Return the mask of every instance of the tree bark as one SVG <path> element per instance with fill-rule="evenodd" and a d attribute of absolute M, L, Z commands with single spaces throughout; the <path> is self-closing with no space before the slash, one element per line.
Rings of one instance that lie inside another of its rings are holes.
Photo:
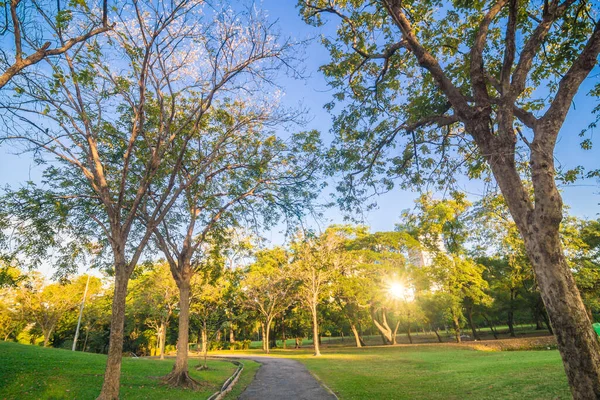
<path fill-rule="evenodd" d="M 457 343 L 461 343 L 461 338 L 460 323 L 458 317 L 454 312 L 452 316 L 455 334 L 455 338 Z"/>
<path fill-rule="evenodd" d="M 493 335 L 496 340 L 498 339 L 498 335 L 496 330 L 493 324 L 487 317 L 484 313 L 483 316 L 483 317 L 487 323 Z"/>
<path fill-rule="evenodd" d="M 439 333 L 439 329 L 437 327 L 434 329 L 434 333 L 435 333 L 439 343 L 443 343 L 442 339 Z"/>
<path fill-rule="evenodd" d="M 114 257 L 123 261 L 115 263 L 115 284 L 112 308 L 107 363 L 101 392 L 97 400 L 118 400 L 119 396 L 120 378 L 121 372 L 122 354 L 124 335 L 125 312 L 128 278 L 124 257 Z"/>
<path fill-rule="evenodd" d="M 468 309 L 467 316 L 470 327 L 471 328 L 474 340 L 480 340 L 480 338 L 475 326 L 473 319 L 473 306 L 471 305 Z"/>
<path fill-rule="evenodd" d="M 374 310 L 371 310 L 371 316 L 374 323 L 381 335 L 382 339 L 384 345 L 394 344 L 393 337 L 393 333 L 387 322 L 386 311 L 382 309 L 382 320 L 381 324 L 377 319 Z"/>
<path fill-rule="evenodd" d="M 399 320 L 396 324 L 394 331 L 392 333 L 392 345 L 396 345 L 397 343 L 397 332 L 399 328 L 400 324 L 400 322 Z"/>
<path fill-rule="evenodd" d="M 527 254 L 532 264 L 544 304 L 554 332 L 574 399 L 600 399 L 600 344 L 593 330 L 563 251 L 559 233 L 560 224 L 563 216 L 563 206 L 560 194 L 556 186 L 553 150 L 556 136 L 551 132 L 558 132 L 561 126 L 549 125 L 545 122 L 538 121 L 534 128 L 534 140 L 531 144 L 531 153 L 530 160 L 534 193 L 534 206 L 522 184 L 513 159 L 502 157 L 488 159 L 495 177 L 501 189 L 513 218 L 524 240 Z M 492 153 L 505 152 L 511 148 L 501 148 Z"/>
<path fill-rule="evenodd" d="M 208 334 L 206 321 L 203 322 L 202 333 L 202 353 L 206 353 L 208 350 Z"/>
<path fill-rule="evenodd" d="M 166 327 L 165 323 L 161 320 L 159 327 L 159 331 L 158 335 L 159 341 L 159 355 L 160 360 L 164 360 L 165 343 L 166 339 Z"/>
<path fill-rule="evenodd" d="M 282 347 L 283 349 L 287 349 L 286 341 L 285 326 L 285 321 L 284 317 L 282 317 L 282 321 L 281 325 L 282 331 Z"/>
<path fill-rule="evenodd" d="M 509 328 L 510 337 L 516 337 L 516 334 L 514 328 L 514 314 L 512 310 L 509 310 L 508 313 L 507 320 L 507 324 Z"/>
<path fill-rule="evenodd" d="M 263 339 L 263 346 L 265 350 L 265 353 L 268 354 L 270 353 L 270 342 L 269 344 L 270 336 L 270 330 L 272 321 L 271 319 L 267 319 L 265 324 L 264 325 L 264 333 L 265 335 Z"/>
<path fill-rule="evenodd" d="M 178 283 L 179 293 L 179 307 L 178 332 L 177 351 L 176 360 L 172 370 L 164 379 L 166 383 L 172 386 L 187 388 L 195 390 L 199 387 L 199 383 L 189 376 L 188 365 L 189 322 L 190 298 L 190 280 L 184 278 Z M 206 344 L 204 328 L 202 334 L 203 348 Z"/>
<path fill-rule="evenodd" d="M 320 350 L 319 337 L 318 318 L 316 301 L 311 306 L 312 319 L 313 325 L 313 334 L 314 352 L 314 356 L 320 356 L 321 354 Z"/>
<path fill-rule="evenodd" d="M 266 341 L 266 330 L 265 323 L 261 322 L 261 332 L 262 348 L 265 353 L 268 351 L 268 344 Z"/>
<path fill-rule="evenodd" d="M 45 330 L 43 334 L 44 338 L 43 347 L 49 347 L 49 345 L 50 337 L 53 331 L 53 329 L 48 329 L 50 330 Z"/>
<path fill-rule="evenodd" d="M 543 301 L 544 301 L 563 361 L 574 399 L 585 399 L 600 398 L 600 346 L 597 336 L 592 329 L 590 321 L 571 272 L 564 256 L 558 231 L 549 229 L 540 224 L 536 224 L 539 232 L 534 239 L 526 241 L 526 245 L 532 255 L 531 259 L 538 280 Z"/>
<path fill-rule="evenodd" d="M 364 343 L 360 336 L 358 331 L 355 325 L 354 324 L 350 324 L 351 329 L 354 336 L 355 337 L 356 347 L 359 348 L 363 347 Z"/>

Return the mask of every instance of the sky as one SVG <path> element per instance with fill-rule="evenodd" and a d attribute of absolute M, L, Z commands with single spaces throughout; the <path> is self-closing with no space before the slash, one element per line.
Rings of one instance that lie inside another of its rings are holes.
<path fill-rule="evenodd" d="M 303 68 L 307 77 L 303 79 L 284 78 L 280 81 L 285 93 L 283 100 L 283 106 L 296 106 L 300 104 L 309 109 L 310 121 L 304 129 L 318 129 L 327 143 L 333 137 L 330 131 L 332 116 L 322 108 L 330 100 L 332 93 L 318 68 L 328 61 L 328 54 L 318 40 L 313 40 L 308 46 L 304 54 Z M 556 151 L 556 161 L 566 167 L 573 167 L 581 164 L 594 168 L 600 167 L 597 150 L 585 151 L 580 148 L 578 134 L 591 119 L 590 113 L 595 104 L 584 95 L 598 78 L 600 71 L 595 70 L 587 79 L 575 100 L 560 136 Z M 272 19 L 277 19 L 282 36 L 290 36 L 299 40 L 315 38 L 322 34 L 332 33 L 334 28 L 331 24 L 323 28 L 316 28 L 306 25 L 301 19 L 295 6 L 295 0 L 263 0 L 262 5 Z M 377 198 L 378 208 L 365 214 L 364 223 L 370 226 L 372 231 L 393 230 L 402 210 L 413 207 L 413 200 L 419 195 L 415 192 L 394 190 Z M 570 209 L 570 214 L 583 218 L 598 218 L 600 197 L 600 184 L 594 180 L 582 180 L 573 185 L 562 187 L 564 202 Z M 34 165 L 30 154 L 16 155 L 10 147 L 5 146 L 0 148 L 0 186 L 10 185 L 16 187 L 27 180 L 39 180 L 40 171 Z M 325 211 L 325 220 L 318 224 L 314 221 L 307 222 L 314 227 L 324 226 L 330 223 L 343 223 L 343 216 L 339 210 L 333 208 Z M 461 189 L 468 193 L 471 200 L 476 200 L 483 194 L 481 182 L 461 181 Z M 276 243 L 282 243 L 283 237 L 278 228 L 267 233 L 266 237 Z"/>

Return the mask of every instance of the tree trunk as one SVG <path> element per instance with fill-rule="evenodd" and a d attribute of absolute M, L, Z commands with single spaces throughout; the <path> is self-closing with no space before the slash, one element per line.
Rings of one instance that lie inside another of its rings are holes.
<path fill-rule="evenodd" d="M 541 318 L 538 312 L 534 312 L 534 316 L 536 328 L 536 330 L 543 330 L 545 329 Z"/>
<path fill-rule="evenodd" d="M 461 343 L 461 337 L 460 324 L 458 316 L 454 313 L 453 312 L 452 318 L 454 326 L 455 336 L 456 341 L 457 343 Z"/>
<path fill-rule="evenodd" d="M 561 129 L 554 119 L 549 123 L 541 119 L 534 127 L 534 140 L 531 144 L 530 163 L 532 172 L 531 176 L 534 192 L 534 204 L 529 199 L 529 195 L 523 186 L 513 158 L 497 157 L 498 151 L 493 152 L 495 159 L 488 159 L 495 177 L 501 189 L 509 209 L 525 243 L 526 251 L 533 267 L 540 292 L 555 334 L 569 383 L 574 399 L 600 399 L 600 343 L 592 328 L 571 271 L 564 255 L 559 233 L 560 224 L 563 217 L 563 206 L 560 194 L 556 186 L 553 153 L 556 138 L 551 134 Z M 513 149 L 510 154 L 514 154 L 514 143 L 510 143 Z M 511 150 L 507 148 L 499 151 Z"/>
<path fill-rule="evenodd" d="M 510 337 L 516 337 L 516 334 L 514 328 L 514 314 L 512 310 L 509 310 L 508 312 L 507 323 L 509 329 Z"/>
<path fill-rule="evenodd" d="M 443 343 L 442 339 L 439 333 L 439 329 L 436 327 L 434 330 L 434 332 L 437 338 L 439 343 Z"/>
<path fill-rule="evenodd" d="M 265 353 L 268 351 L 268 344 L 266 341 L 266 329 L 265 324 L 261 322 L 261 332 L 262 348 Z"/>
<path fill-rule="evenodd" d="M 127 288 L 129 277 L 126 272 L 126 265 L 124 261 L 115 263 L 115 284 L 112 308 L 107 363 L 101 392 L 97 400 L 118 400 L 119 396 L 119 392 L 124 334 L 125 310 L 126 304 Z M 124 256 L 120 257 L 115 256 L 116 259 L 124 260 Z"/>
<path fill-rule="evenodd" d="M 197 331 L 196 346 L 196 351 L 199 355 L 201 353 L 202 339 L 202 329 L 201 329 Z"/>
<path fill-rule="evenodd" d="M 176 360 L 172 370 L 164 379 L 166 383 L 172 386 L 193 389 L 199 388 L 199 383 L 189 376 L 188 367 L 189 322 L 190 294 L 190 279 L 183 278 L 178 284 L 179 292 L 179 309 L 178 330 L 177 351 Z M 206 343 L 204 329 L 202 333 L 203 339 L 203 348 Z"/>
<path fill-rule="evenodd" d="M 318 322 L 317 305 L 315 301 L 311 306 L 312 319 L 313 325 L 313 334 L 314 352 L 314 356 L 319 356 L 321 355 L 319 342 L 319 333 Z"/>
<path fill-rule="evenodd" d="M 52 335 L 53 329 L 48 329 L 50 330 L 44 330 L 43 334 L 44 338 L 43 347 L 49 347 L 50 336 Z"/>
<path fill-rule="evenodd" d="M 164 361 L 164 356 L 166 337 L 166 326 L 164 322 L 165 321 L 161 321 L 159 327 L 159 331 L 158 335 L 159 339 L 159 353 L 160 357 L 159 358 Z"/>
<path fill-rule="evenodd" d="M 557 342 L 563 361 L 574 399 L 585 399 L 600 398 L 600 346 L 597 336 L 594 332 L 572 275 L 563 253 L 558 232 L 550 232 L 548 228 L 538 225 L 540 240 L 530 240 L 527 245 L 537 278 L 542 296 Z"/>
<path fill-rule="evenodd" d="M 468 309 L 468 311 L 467 316 L 470 327 L 471 328 L 474 340 L 480 340 L 480 338 L 475 326 L 473 319 L 473 309 L 472 304 Z"/>
<path fill-rule="evenodd" d="M 397 332 L 399 328 L 400 324 L 400 319 L 396 324 L 395 328 L 392 334 L 392 345 L 396 345 L 397 343 Z"/>
<path fill-rule="evenodd" d="M 498 339 L 498 335 L 496 330 L 493 324 L 487 317 L 484 313 L 483 316 L 483 317 L 487 323 L 490 328 L 491 331 L 493 335 L 496 340 Z"/>
<path fill-rule="evenodd" d="M 382 321 L 381 323 L 377 320 L 375 312 L 372 309 L 371 314 L 372 320 L 379 331 L 381 335 L 382 339 L 384 345 L 393 344 L 393 333 L 387 322 L 386 312 L 384 309 L 382 312 Z"/>
<path fill-rule="evenodd" d="M 511 288 L 510 291 L 509 307 L 507 324 L 508 324 L 510 335 L 512 337 L 516 337 L 516 334 L 514 328 L 514 303 L 516 296 L 516 292 L 514 288 Z"/>
<path fill-rule="evenodd" d="M 411 334 L 411 324 L 409 319 L 407 326 L 407 336 L 410 344 L 413 344 L 413 342 Z M 418 336 L 418 332 L 417 330 L 417 334 Z"/>
<path fill-rule="evenodd" d="M 544 311 L 542 314 L 543 319 L 549 333 L 553 335 L 554 334 L 547 312 Z"/>
<path fill-rule="evenodd" d="M 283 349 L 287 349 L 286 341 L 285 328 L 285 320 L 283 316 L 282 318 L 282 322 L 281 326 L 282 330 L 282 347 Z"/>
<path fill-rule="evenodd" d="M 363 347 L 363 342 L 355 325 L 354 324 L 350 324 L 351 329 L 354 336 L 355 337 L 356 347 L 359 348 Z"/>
<path fill-rule="evenodd" d="M 272 319 L 267 319 L 265 325 L 264 323 L 265 328 L 263 329 L 265 329 L 264 333 L 265 335 L 263 339 L 265 351 L 266 355 L 270 353 L 270 342 L 269 344 L 270 336 L 270 331 Z"/>
<path fill-rule="evenodd" d="M 202 353 L 206 353 L 208 350 L 208 333 L 206 321 L 203 321 L 202 334 Z"/>
<path fill-rule="evenodd" d="M 229 336 L 229 340 L 230 344 L 234 344 L 235 342 L 235 337 L 233 325 L 230 325 Z"/>

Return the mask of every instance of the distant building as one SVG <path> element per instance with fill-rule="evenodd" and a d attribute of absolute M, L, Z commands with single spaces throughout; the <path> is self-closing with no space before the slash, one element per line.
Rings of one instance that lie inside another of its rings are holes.
<path fill-rule="evenodd" d="M 412 248 L 408 250 L 408 254 L 409 262 L 414 265 L 418 267 L 426 267 L 431 265 L 435 256 L 434 252 L 427 250 L 423 245 L 419 248 Z M 436 244 L 440 252 L 446 253 L 446 247 L 443 240 L 441 236 L 439 236 Z M 419 241 L 422 242 L 423 237 L 419 237 Z"/>

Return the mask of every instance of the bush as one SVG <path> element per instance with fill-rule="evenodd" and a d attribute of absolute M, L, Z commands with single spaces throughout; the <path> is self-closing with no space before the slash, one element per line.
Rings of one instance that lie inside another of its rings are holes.
<path fill-rule="evenodd" d="M 209 351 L 222 350 L 224 347 L 224 343 L 219 341 L 210 341 L 208 344 L 208 349 Z"/>

